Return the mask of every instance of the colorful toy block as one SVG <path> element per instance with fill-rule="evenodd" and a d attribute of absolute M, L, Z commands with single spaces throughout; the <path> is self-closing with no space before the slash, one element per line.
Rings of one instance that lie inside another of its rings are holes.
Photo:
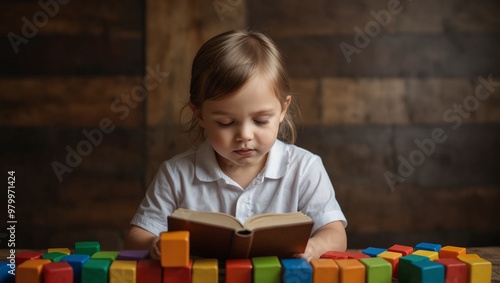
<path fill-rule="evenodd" d="M 295 258 L 291 259 L 281 259 L 281 263 L 283 271 L 282 272 L 282 283 L 292 283 L 296 282 L 307 283 L 312 283 L 312 274 L 313 270 L 311 266 L 306 259 L 300 258 Z"/>
<path fill-rule="evenodd" d="M 355 259 L 370 258 L 370 256 L 365 254 L 361 252 L 348 252 L 348 258 L 351 259 Z"/>
<path fill-rule="evenodd" d="M 466 248 L 462 247 L 452 246 L 445 246 L 441 248 L 438 253 L 439 254 L 439 258 L 457 258 L 457 256 L 466 254 Z"/>
<path fill-rule="evenodd" d="M 32 260 L 26 260 L 21 264 L 17 266 L 16 271 L 16 283 L 42 283 L 43 281 L 42 271 L 45 264 L 51 263 L 51 261 L 47 259 L 34 259 Z"/>
<path fill-rule="evenodd" d="M 335 260 L 339 267 L 339 283 L 365 283 L 366 270 L 365 266 L 358 260 L 354 259 L 339 259 Z"/>
<path fill-rule="evenodd" d="M 469 278 L 467 265 L 463 262 L 455 258 L 448 257 L 442 258 L 434 261 L 441 264 L 445 266 L 445 283 L 467 283 Z"/>
<path fill-rule="evenodd" d="M 402 245 L 396 244 L 388 248 L 388 251 L 400 253 L 404 256 L 408 255 L 413 253 L 414 251 L 413 247 L 409 246 Z"/>
<path fill-rule="evenodd" d="M 185 267 L 189 265 L 190 256 L 189 243 L 189 231 L 174 231 L 172 232 L 165 232 L 161 233 L 160 238 L 160 243 L 161 263 L 162 267 Z"/>
<path fill-rule="evenodd" d="M 411 254 L 410 255 L 404 256 L 399 259 L 398 268 L 398 282 L 401 283 L 409 283 L 411 280 L 411 268 L 414 262 L 421 261 L 431 261 L 428 257 Z"/>
<path fill-rule="evenodd" d="M 11 267 L 11 263 L 7 261 L 4 261 L 0 262 L 0 282 L 5 283 L 14 283 L 15 281 L 15 262 L 14 264 L 13 262 Z"/>
<path fill-rule="evenodd" d="M 60 259 L 60 262 L 66 262 L 71 265 L 73 269 L 74 279 L 74 283 L 80 283 L 81 281 L 81 274 L 83 266 L 83 265 L 86 261 L 90 259 L 90 255 L 76 254 L 70 254 Z"/>
<path fill-rule="evenodd" d="M 123 250 L 119 252 L 117 258 L 115 259 L 122 260 L 136 260 L 136 261 L 149 259 L 149 251 L 147 250 Z"/>
<path fill-rule="evenodd" d="M 439 244 L 423 242 L 418 244 L 417 244 L 414 249 L 416 251 L 420 250 L 424 250 L 437 252 L 443 247 Z"/>
<path fill-rule="evenodd" d="M 467 264 L 469 273 L 469 283 L 491 282 L 492 274 L 492 263 L 482 258 L 478 257 L 469 257 L 465 255 L 458 255 L 457 259 Z"/>
<path fill-rule="evenodd" d="M 376 256 L 382 258 L 390 263 L 392 267 L 392 276 L 393 278 L 397 278 L 398 276 L 398 266 L 399 260 L 402 256 L 402 254 L 400 253 L 388 251 L 386 251 Z"/>
<path fill-rule="evenodd" d="M 196 259 L 193 264 L 192 271 L 192 283 L 218 283 L 218 263 L 217 259 Z"/>
<path fill-rule="evenodd" d="M 75 254 L 82 254 L 91 256 L 95 253 L 100 251 L 100 243 L 95 241 L 89 241 L 85 242 L 76 242 L 75 245 Z"/>
<path fill-rule="evenodd" d="M 360 262 L 365 265 L 366 271 L 366 283 L 392 283 L 392 265 L 387 261 L 382 258 L 376 257 L 372 258 L 366 258 L 360 259 Z"/>
<path fill-rule="evenodd" d="M 53 262 L 59 262 L 63 257 L 67 256 L 67 254 L 59 252 L 52 252 L 48 253 L 44 253 L 41 257 L 43 259 L 48 259 L 52 261 Z"/>
<path fill-rule="evenodd" d="M 271 283 L 281 283 L 281 265 L 278 257 L 274 256 L 269 256 L 267 257 L 256 257 L 252 258 L 253 270 L 253 278 L 254 282 Z"/>
<path fill-rule="evenodd" d="M 375 257 L 379 254 L 388 250 L 386 249 L 374 247 L 369 247 L 365 249 L 361 252 L 371 257 Z"/>
<path fill-rule="evenodd" d="M 417 250 L 413 252 L 414 255 L 418 255 L 427 257 L 432 261 L 433 261 L 439 258 L 438 253 L 439 252 L 424 250 Z"/>
<path fill-rule="evenodd" d="M 82 269 L 82 283 L 108 283 L 110 264 L 111 266 L 111 261 L 104 259 L 93 259 L 91 258 L 84 263 Z"/>
<path fill-rule="evenodd" d="M 162 268 L 159 260 L 139 260 L 137 263 L 137 272 L 136 283 L 162 282 Z"/>
<path fill-rule="evenodd" d="M 332 283 L 339 283 L 339 269 L 338 265 L 334 260 L 326 259 L 311 259 L 310 263 L 313 269 L 313 282 Z"/>
<path fill-rule="evenodd" d="M 17 254 L 16 255 L 16 265 L 18 265 L 18 266 L 24 262 L 24 261 L 37 259 L 41 259 L 41 257 L 43 254 L 42 252 L 30 251 L 24 251 Z"/>
<path fill-rule="evenodd" d="M 192 275 L 192 268 L 193 262 L 191 259 L 188 264 L 188 266 L 182 267 L 168 267 L 163 269 L 163 283 L 191 283 Z"/>
<path fill-rule="evenodd" d="M 43 266 L 43 277 L 45 283 L 73 283 L 74 276 L 72 267 L 66 262 L 51 262 Z"/>
<path fill-rule="evenodd" d="M 444 282 L 445 276 L 445 269 L 444 265 L 431 261 L 417 261 L 412 264 L 410 268 L 410 272 L 411 282 L 422 283 L 440 283 Z"/>
<path fill-rule="evenodd" d="M 118 253 L 120 252 L 112 251 L 102 251 L 94 253 L 91 257 L 91 259 L 102 260 L 106 260 L 112 262 L 117 259 Z"/>
<path fill-rule="evenodd" d="M 252 274 L 253 268 L 252 263 L 250 259 L 226 259 L 226 264 L 225 283 L 252 283 Z"/>
<path fill-rule="evenodd" d="M 67 255 L 71 254 L 71 250 L 68 248 L 50 248 L 47 250 L 47 254 L 48 253 L 58 252 L 63 253 Z"/>
<path fill-rule="evenodd" d="M 320 258 L 333 259 L 348 259 L 349 255 L 348 252 L 333 251 L 329 251 L 320 256 Z"/>
<path fill-rule="evenodd" d="M 111 265 L 109 271 L 109 283 L 136 283 L 136 269 L 137 263 L 134 261 L 115 260 Z"/>

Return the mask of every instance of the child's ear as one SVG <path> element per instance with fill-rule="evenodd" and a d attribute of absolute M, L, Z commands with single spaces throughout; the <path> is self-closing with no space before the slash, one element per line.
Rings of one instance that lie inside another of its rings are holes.
<path fill-rule="evenodd" d="M 191 110 L 192 111 L 194 116 L 198 122 L 200 126 L 204 128 L 204 121 L 202 115 L 201 109 L 193 104 L 192 102 L 189 102 L 189 106 Z"/>
<path fill-rule="evenodd" d="M 281 123 L 286 115 L 286 113 L 288 108 L 291 103 L 292 98 L 289 94 L 286 98 L 287 99 L 283 102 L 282 103 L 282 110 L 280 116 L 280 121 Z"/>

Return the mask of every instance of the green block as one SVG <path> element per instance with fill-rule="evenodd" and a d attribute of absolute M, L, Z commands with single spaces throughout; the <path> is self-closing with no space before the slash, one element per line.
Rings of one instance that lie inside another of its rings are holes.
<path fill-rule="evenodd" d="M 75 245 L 75 254 L 83 254 L 91 256 L 95 253 L 100 251 L 100 243 L 98 242 L 76 242 Z"/>
<path fill-rule="evenodd" d="M 382 258 L 374 257 L 372 258 L 364 258 L 360 259 L 360 262 L 365 265 L 366 271 L 366 283 L 392 283 L 392 267 L 390 263 Z"/>
<path fill-rule="evenodd" d="M 109 275 L 109 270 L 111 262 L 107 260 L 97 259 L 89 259 L 83 264 L 82 271 L 82 279 L 81 283 L 108 283 Z"/>
<path fill-rule="evenodd" d="M 62 258 L 68 255 L 67 254 L 58 252 L 53 252 L 49 253 L 45 253 L 42 255 L 42 259 L 48 259 L 52 261 L 53 262 L 59 262 L 61 258 Z"/>
<path fill-rule="evenodd" d="M 252 258 L 253 270 L 253 274 L 254 282 L 265 283 L 281 283 L 281 265 L 278 257 L 274 256 L 269 256 L 267 257 L 256 257 Z"/>
<path fill-rule="evenodd" d="M 428 257 L 421 256 L 417 255 L 407 255 L 409 256 L 404 256 L 399 259 L 398 268 L 398 282 L 401 283 L 410 283 L 411 281 L 411 269 L 414 262 L 421 261 L 430 261 Z"/>
<path fill-rule="evenodd" d="M 119 253 L 120 252 L 110 251 L 104 252 L 100 251 L 102 252 L 97 252 L 92 255 L 91 258 L 92 259 L 109 260 L 107 261 L 113 262 L 117 257 Z"/>

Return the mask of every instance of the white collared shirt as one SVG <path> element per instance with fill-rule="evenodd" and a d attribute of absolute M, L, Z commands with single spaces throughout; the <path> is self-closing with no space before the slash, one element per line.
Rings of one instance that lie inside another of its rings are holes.
<path fill-rule="evenodd" d="M 207 140 L 197 148 L 178 155 L 167 161 L 163 162 L 154 179 L 147 191 L 146 195 L 132 220 L 131 224 L 138 226 L 156 235 L 168 230 L 166 219 L 176 208 L 185 208 L 194 210 L 205 211 L 221 212 L 233 215 L 243 223 L 252 216 L 265 213 L 281 213 L 301 211 L 311 217 L 314 222 L 313 232 L 324 225 L 334 221 L 341 220 L 346 227 L 347 221 L 335 197 L 335 193 L 331 182 L 319 156 L 313 154 L 308 151 L 296 146 L 287 144 L 277 140 L 270 151 L 266 165 L 259 175 L 249 184 L 247 188 L 243 188 L 224 173 L 218 165 L 213 148 Z"/>

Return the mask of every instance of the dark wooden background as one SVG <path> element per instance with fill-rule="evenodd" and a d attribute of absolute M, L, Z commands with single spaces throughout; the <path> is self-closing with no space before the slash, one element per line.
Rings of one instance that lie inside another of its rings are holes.
<path fill-rule="evenodd" d="M 488 99 L 482 100 L 457 129 L 442 115 L 474 95 L 480 76 L 500 83 L 500 1 L 484 0 L 400 1 L 401 12 L 394 15 L 348 63 L 339 46 L 343 42 L 354 46 L 355 28 L 364 29 L 375 17 L 370 13 L 388 9 L 388 0 L 354 1 L 326 0 L 304 1 L 231 1 L 227 0 L 179 1 L 168 0 L 124 1 L 66 1 L 58 9 L 15 53 L 9 38 L 9 33 L 23 34 L 24 19 L 43 23 L 43 8 L 35 1 L 7 1 L 0 2 L 0 167 L 4 180 L 1 195 L 0 247 L 6 247 L 7 170 L 16 171 L 16 244 L 18 248 L 72 247 L 75 241 L 98 240 L 105 249 L 120 249 L 129 222 L 161 161 L 187 149 L 190 143 L 188 138 L 178 132 L 178 113 L 187 98 L 192 57 L 204 41 L 221 32 L 235 28 L 249 28 L 267 32 L 283 51 L 303 114 L 298 144 L 322 156 L 333 182 L 340 203 L 349 221 L 348 232 L 349 247 L 388 246 L 395 243 L 408 244 L 425 241 L 468 246 L 500 245 L 500 165 L 500 103 L 498 83 Z M 384 176 L 386 172 L 398 173 L 401 157 L 408 159 L 418 148 L 414 141 L 428 139 L 436 128 L 442 128 L 447 137 L 404 181 L 391 190 Z M 66 163 L 67 147 L 74 149 L 86 138 L 82 132 L 96 129 L 104 118 L 116 127 L 101 140 L 72 172 L 63 174 L 61 183 L 52 169 L 53 162 Z M 118 103 L 123 112 L 112 107 L 115 100 L 128 98 L 150 73 L 147 68 L 165 73 L 156 86 L 152 84 L 145 100 Z"/>

